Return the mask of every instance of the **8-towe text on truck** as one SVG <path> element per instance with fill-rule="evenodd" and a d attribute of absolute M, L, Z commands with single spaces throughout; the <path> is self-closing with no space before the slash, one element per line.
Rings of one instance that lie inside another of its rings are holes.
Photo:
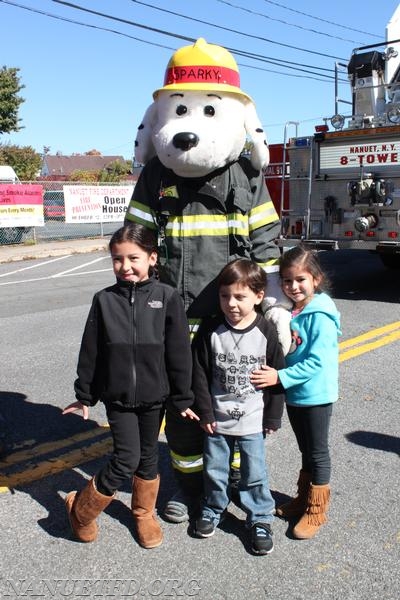
<path fill-rule="evenodd" d="M 270 145 L 271 161 L 265 172 L 266 183 L 281 217 L 281 231 L 276 243 L 283 250 L 301 243 L 315 249 L 359 249 L 377 251 L 387 266 L 400 267 L 400 5 L 386 27 L 386 42 L 355 49 L 347 66 L 336 62 L 335 101 L 335 115 L 317 128 L 315 134 L 301 137 L 297 136 L 298 122 L 288 121 L 285 126 L 283 143 Z M 337 95 L 339 72 L 346 66 L 352 94 L 350 115 L 340 115 L 338 108 L 341 101 Z"/>

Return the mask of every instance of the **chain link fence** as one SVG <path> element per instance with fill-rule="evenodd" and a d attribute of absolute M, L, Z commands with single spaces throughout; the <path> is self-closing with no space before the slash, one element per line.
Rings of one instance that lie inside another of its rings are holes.
<path fill-rule="evenodd" d="M 44 225 L 32 227 L 12 227 L 0 228 L 0 244 L 10 244 L 21 243 L 30 245 L 46 241 L 110 236 L 117 229 L 123 225 L 124 213 L 121 213 L 121 221 L 108 221 L 105 215 L 103 222 L 83 223 L 67 223 L 65 219 L 64 186 L 90 186 L 109 185 L 115 187 L 135 184 L 131 181 L 114 182 L 109 184 L 101 183 L 96 183 L 56 181 L 36 181 L 20 183 L 34 184 L 43 186 L 43 203 Z"/>

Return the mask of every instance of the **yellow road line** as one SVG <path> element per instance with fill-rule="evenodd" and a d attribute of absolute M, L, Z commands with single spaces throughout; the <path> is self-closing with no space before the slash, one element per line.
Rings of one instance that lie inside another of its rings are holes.
<path fill-rule="evenodd" d="M 361 335 L 355 337 L 344 341 L 339 344 L 339 349 L 342 350 L 346 348 L 351 347 L 368 340 L 379 337 L 379 336 L 389 332 L 400 328 L 400 321 L 397 321 L 382 327 L 374 329 Z"/>
<path fill-rule="evenodd" d="M 87 440 L 109 432 L 109 427 L 96 427 L 94 429 L 71 436 L 71 437 L 56 441 L 46 443 L 20 451 L 15 452 L 12 454 L 3 458 L 0 462 L 0 469 L 4 468 L 16 463 L 25 461 L 38 455 L 43 455 L 62 448 L 70 446 L 81 441 Z"/>
<path fill-rule="evenodd" d="M 70 468 L 100 457 L 112 450 L 112 439 L 110 438 L 90 445 L 89 446 L 74 450 L 59 457 L 34 464 L 29 469 L 8 475 L 4 475 L 0 474 L 0 492 L 5 492 L 17 486 L 26 484 L 36 480 L 41 479 L 47 476 L 56 474 Z"/>
<path fill-rule="evenodd" d="M 17 486 L 26 484 L 50 475 L 56 474 L 65 470 L 101 457 L 112 450 L 112 439 L 108 436 L 107 438 L 84 447 L 73 450 L 58 457 L 26 466 L 25 470 L 7 475 L 0 474 L 0 493 L 6 492 Z M 339 344 L 339 362 L 345 361 L 391 343 L 400 339 L 400 320 L 344 341 Z M 102 426 L 58 441 L 45 443 L 38 446 L 17 452 L 3 459 L 0 463 L 0 469 L 16 464 L 89 439 L 104 435 L 107 431 L 106 426 Z M 163 420 L 160 432 L 164 431 L 165 421 Z"/>
<path fill-rule="evenodd" d="M 362 346 L 352 348 L 344 352 L 341 352 L 339 356 L 339 361 L 340 363 L 360 355 L 371 351 L 375 349 L 394 342 L 395 341 L 400 339 L 400 330 L 393 333 L 380 338 L 373 342 L 363 344 Z"/>

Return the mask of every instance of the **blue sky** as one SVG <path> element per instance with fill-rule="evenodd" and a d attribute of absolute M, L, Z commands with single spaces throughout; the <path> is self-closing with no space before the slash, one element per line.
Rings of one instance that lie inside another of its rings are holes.
<path fill-rule="evenodd" d="M 383 41 L 387 24 L 398 5 L 398 0 L 339 0 L 330 3 L 319 0 L 167 0 L 149 0 L 145 3 L 132 0 L 72 0 L 75 6 L 146 26 L 142 28 L 89 13 L 52 0 L 0 0 L 1 48 L 0 66 L 19 67 L 21 81 L 25 86 L 21 93 L 25 100 L 19 113 L 24 127 L 20 132 L 1 136 L 0 142 L 32 147 L 40 153 L 46 145 L 52 153 L 84 153 L 94 148 L 104 155 L 116 154 L 132 159 L 137 128 L 146 109 L 152 101 L 152 91 L 162 86 L 165 68 L 174 50 L 191 42 L 176 36 L 196 39 L 200 37 L 228 48 L 254 53 L 275 61 L 285 61 L 296 69 L 234 55 L 239 65 L 242 89 L 252 96 L 270 144 L 283 141 L 284 125 L 287 121 L 299 121 L 299 135 L 313 134 L 315 124 L 334 114 L 334 80 L 322 80 L 321 74 L 333 75 L 335 60 L 347 63 L 354 48 Z M 350 100 L 349 83 L 343 83 L 339 96 Z M 172 34 L 151 31 L 148 26 Z M 43 11 L 39 15 L 26 8 Z M 311 75 L 298 69 L 313 70 Z M 90 28 L 73 22 L 86 23 Z"/>

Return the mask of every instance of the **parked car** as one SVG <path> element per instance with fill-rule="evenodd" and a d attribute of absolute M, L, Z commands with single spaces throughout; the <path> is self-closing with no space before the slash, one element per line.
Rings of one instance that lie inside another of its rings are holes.
<path fill-rule="evenodd" d="M 52 190 L 44 192 L 43 206 L 44 214 L 45 219 L 50 220 L 57 220 L 64 219 L 65 217 L 64 195 L 62 190 Z"/>

